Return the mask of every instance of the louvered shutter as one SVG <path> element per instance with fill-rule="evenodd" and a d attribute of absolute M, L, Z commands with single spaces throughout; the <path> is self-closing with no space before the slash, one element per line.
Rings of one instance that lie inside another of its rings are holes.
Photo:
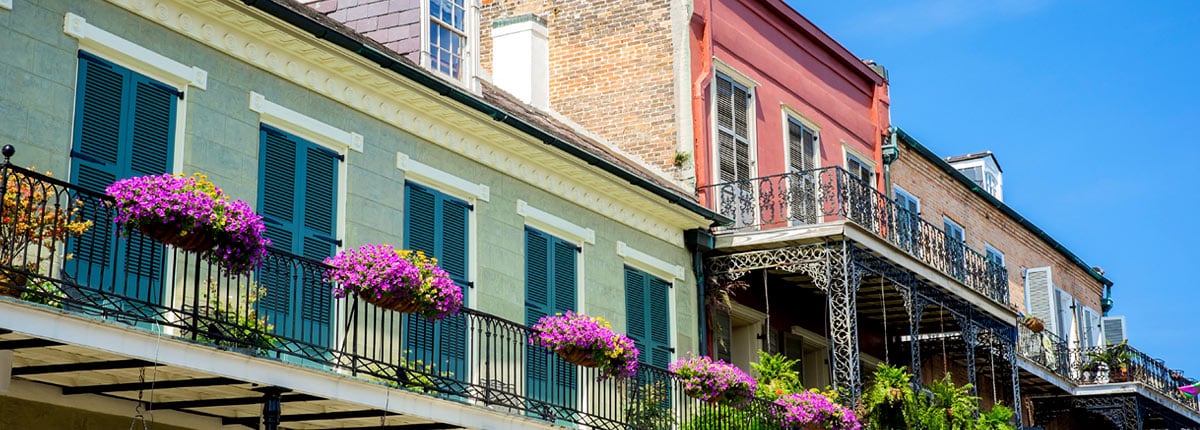
<path fill-rule="evenodd" d="M 260 169 L 259 212 L 264 217 L 265 235 L 270 240 L 273 248 L 295 254 L 299 252 L 299 242 L 295 237 L 297 228 L 295 219 L 296 205 L 295 183 L 297 175 L 296 157 L 297 145 L 280 132 L 263 126 L 260 131 L 261 148 L 260 155 Z M 293 280 L 291 264 L 282 259 L 269 259 L 259 271 L 259 284 L 267 290 L 265 296 L 260 299 L 259 304 L 267 314 L 267 318 L 279 333 L 291 335 L 292 331 L 291 317 Z"/>
<path fill-rule="evenodd" d="M 1103 338 L 1106 345 L 1112 345 L 1119 344 L 1128 339 L 1126 331 L 1126 323 L 1125 316 L 1106 316 L 1102 318 Z"/>
<path fill-rule="evenodd" d="M 549 237 L 542 232 L 526 228 L 525 236 L 525 324 L 531 326 L 537 323 L 539 319 L 552 313 L 550 284 Z M 548 400 L 550 396 L 550 364 L 551 357 L 540 348 L 529 348 L 526 358 L 526 395 L 531 398 Z"/>
<path fill-rule="evenodd" d="M 640 271 L 626 266 L 624 274 L 626 301 L 627 333 L 641 353 L 639 361 L 647 363 L 650 357 L 646 348 L 648 315 L 649 311 L 645 296 L 646 282 L 647 275 Z"/>
<path fill-rule="evenodd" d="M 718 136 L 719 181 L 723 183 L 749 179 L 750 150 L 748 141 L 750 121 L 749 114 L 750 95 L 747 89 L 723 75 L 718 75 L 716 82 L 716 117 Z"/>
<path fill-rule="evenodd" d="M 463 291 L 464 301 L 468 300 L 467 268 L 469 207 L 466 203 L 431 189 L 412 183 L 406 183 L 405 248 L 424 252 L 429 256 L 437 259 L 439 264 Z M 411 361 L 419 360 L 425 363 L 439 363 L 437 371 L 466 376 L 466 325 L 464 316 L 453 316 L 435 323 L 413 315 L 407 315 L 406 347 Z"/>
<path fill-rule="evenodd" d="M 1054 288 L 1055 299 L 1056 319 L 1056 334 L 1069 345 L 1074 345 L 1077 339 L 1074 339 L 1074 334 L 1077 329 L 1073 315 L 1072 306 L 1074 306 L 1073 297 L 1061 289 Z"/>
<path fill-rule="evenodd" d="M 335 153 L 304 141 L 305 146 L 303 184 L 297 200 L 303 200 L 302 213 L 303 238 L 301 255 L 314 260 L 322 260 L 333 255 L 336 250 L 336 213 L 338 157 Z M 322 279 L 315 277 L 302 277 L 299 300 L 301 304 L 300 314 L 305 340 L 319 346 L 329 345 L 332 341 L 332 296 Z"/>
<path fill-rule="evenodd" d="M 1026 314 L 1042 319 L 1046 330 L 1052 333 L 1058 333 L 1055 302 L 1053 294 L 1051 268 L 1047 267 L 1027 268 L 1025 285 L 1026 295 Z"/>
<path fill-rule="evenodd" d="M 166 173 L 169 169 L 174 136 L 177 96 L 175 91 L 145 77 L 80 51 L 77 105 L 72 154 L 72 181 L 85 189 L 102 193 L 107 186 L 116 180 L 135 176 Z M 113 224 L 98 221 L 89 231 L 73 242 L 67 250 L 76 257 L 67 263 L 66 270 L 88 285 L 105 288 L 121 295 L 153 303 L 161 299 L 164 246 L 135 232 L 125 241 L 114 241 Z M 90 203 L 82 208 L 82 217 L 89 219 L 103 220 L 108 218 L 107 209 Z"/>
<path fill-rule="evenodd" d="M 669 365 L 671 357 L 671 351 L 670 336 L 671 330 L 669 305 L 670 283 L 651 276 L 648 280 L 649 344 L 648 343 L 650 357 L 646 361 L 655 366 L 665 368 Z"/>
<path fill-rule="evenodd" d="M 1079 333 L 1081 346 L 1087 348 L 1100 346 L 1100 334 L 1101 332 L 1099 314 L 1093 309 L 1083 306 L 1077 306 L 1080 310 L 1078 317 L 1080 328 Z"/>
<path fill-rule="evenodd" d="M 564 312 L 576 309 L 576 290 L 577 272 L 576 267 L 578 250 L 575 245 L 558 238 L 552 238 L 553 272 L 552 294 L 554 303 L 554 312 Z M 577 374 L 576 367 L 572 365 L 561 365 L 566 363 L 559 360 L 560 367 L 555 371 L 555 392 L 559 394 L 559 399 L 569 405 L 574 405 Z"/>
<path fill-rule="evenodd" d="M 439 264 L 455 282 L 463 293 L 464 306 L 469 302 L 468 265 L 469 241 L 469 218 L 470 206 L 465 202 L 442 195 L 441 204 L 441 247 L 438 254 Z M 464 378 L 469 377 L 467 362 L 468 332 L 466 316 L 461 314 L 443 320 L 439 337 L 441 354 L 449 371 Z"/>

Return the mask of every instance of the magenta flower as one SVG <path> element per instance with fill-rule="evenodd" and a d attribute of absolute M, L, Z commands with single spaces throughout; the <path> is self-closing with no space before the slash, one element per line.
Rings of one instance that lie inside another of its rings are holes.
<path fill-rule="evenodd" d="M 326 272 L 326 277 L 336 284 L 332 292 L 335 297 L 342 298 L 353 292 L 367 300 L 377 303 L 400 303 L 412 306 L 417 314 L 429 320 L 440 320 L 458 313 L 463 303 L 462 291 L 442 268 L 436 265 L 436 259 L 429 258 L 421 251 L 398 250 L 390 245 L 368 244 L 356 249 L 347 250 L 325 260 L 332 268 Z"/>
<path fill-rule="evenodd" d="M 861 430 L 861 425 L 853 411 L 836 403 L 826 396 L 818 392 L 810 390 L 798 393 L 787 394 L 774 402 L 783 408 L 783 425 L 788 428 L 807 428 L 811 426 L 820 426 L 827 430 Z"/>
<path fill-rule="evenodd" d="M 675 373 L 684 385 L 685 394 L 702 401 L 713 402 L 731 405 L 740 405 L 749 400 L 757 389 L 757 382 L 745 372 L 733 365 L 720 360 L 714 362 L 711 357 L 704 356 L 694 357 L 689 355 L 669 364 L 669 370 Z"/>
<path fill-rule="evenodd" d="M 231 200 L 201 174 L 188 177 L 176 174 L 164 174 L 129 178 L 117 181 L 107 187 L 106 193 L 114 199 L 118 212 L 113 221 L 132 229 L 148 226 L 164 226 L 179 231 L 181 235 L 196 233 L 206 235 L 214 240 L 215 246 L 202 252 L 205 259 L 234 273 L 245 273 L 257 268 L 265 257 L 271 242 L 264 237 L 265 227 L 260 216 L 254 212 L 245 201 Z"/>
<path fill-rule="evenodd" d="M 613 378 L 630 378 L 636 374 L 638 363 L 639 352 L 634 343 L 629 337 L 613 331 L 610 323 L 600 317 L 593 317 L 568 311 L 566 313 L 544 316 L 531 328 L 536 332 L 529 339 L 530 344 L 544 346 L 561 355 L 576 351 L 582 351 L 600 370 L 599 380 Z"/>

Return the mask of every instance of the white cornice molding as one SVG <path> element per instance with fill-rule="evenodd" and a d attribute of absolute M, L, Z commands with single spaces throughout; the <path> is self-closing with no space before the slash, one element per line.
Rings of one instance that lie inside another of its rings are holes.
<path fill-rule="evenodd" d="M 595 234 L 594 230 L 580 226 L 562 218 L 528 205 L 524 200 L 518 200 L 516 207 L 517 214 L 523 216 L 526 224 L 572 242 L 578 245 L 595 243 Z"/>
<path fill-rule="evenodd" d="M 88 23 L 84 17 L 68 12 L 64 18 L 64 33 L 78 40 L 81 49 L 109 58 L 147 72 L 152 77 L 174 86 L 181 90 L 188 86 L 206 90 L 208 72 L 195 66 L 188 66 Z"/>
<path fill-rule="evenodd" d="M 249 99 L 249 109 L 254 112 L 259 113 L 261 122 L 268 125 L 274 126 L 308 140 L 327 147 L 341 154 L 345 154 L 347 149 L 362 153 L 364 146 L 362 135 L 337 128 L 305 115 L 267 100 L 264 95 L 251 91 Z"/>
<path fill-rule="evenodd" d="M 236 2 L 225 0 L 198 2 L 179 0 L 165 0 L 155 3 L 145 0 L 108 0 L 112 3 L 246 63 L 252 65 L 458 154 L 678 247 L 684 247 L 681 230 L 710 224 L 703 217 L 665 202 L 659 197 L 598 172 L 583 162 L 549 149 L 538 140 L 495 122 L 491 118 L 450 101 L 429 89 L 389 72 L 352 53 L 344 52 Z"/>
<path fill-rule="evenodd" d="M 412 179 L 419 183 L 430 186 L 454 196 L 468 200 L 481 200 L 486 202 L 490 200 L 490 186 L 474 183 L 433 167 L 414 160 L 408 155 L 401 152 L 397 152 L 396 168 L 405 172 L 405 180 Z"/>
<path fill-rule="evenodd" d="M 655 257 L 649 254 L 630 247 L 624 241 L 618 241 L 616 251 L 618 256 L 622 257 L 626 264 L 657 276 L 666 280 L 684 280 L 684 267 L 672 264 Z"/>

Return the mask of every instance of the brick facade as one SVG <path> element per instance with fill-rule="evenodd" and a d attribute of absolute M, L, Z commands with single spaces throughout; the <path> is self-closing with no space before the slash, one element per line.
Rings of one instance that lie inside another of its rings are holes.
<path fill-rule="evenodd" d="M 1053 283 L 1090 308 L 1099 311 L 1103 285 L 1066 257 L 1030 231 L 989 204 L 932 163 L 905 145 L 901 145 L 901 157 L 891 165 L 892 182 L 920 200 L 921 218 L 941 228 L 944 215 L 964 228 L 967 246 L 983 254 L 987 244 L 1003 253 L 1008 274 L 1011 302 L 1024 311 L 1026 307 L 1022 268 L 1052 267 Z"/>
<path fill-rule="evenodd" d="M 668 171 L 672 169 L 677 142 L 676 98 L 670 0 L 658 0 L 635 2 L 598 2 L 583 0 L 485 0 L 481 8 L 479 56 L 481 70 L 492 71 L 490 30 L 493 21 L 533 13 L 546 20 L 549 37 L 549 82 L 550 108 L 659 170 Z"/>

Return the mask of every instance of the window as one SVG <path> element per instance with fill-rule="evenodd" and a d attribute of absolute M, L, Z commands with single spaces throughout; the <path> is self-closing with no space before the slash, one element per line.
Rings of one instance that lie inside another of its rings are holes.
<path fill-rule="evenodd" d="M 670 321 L 669 298 L 671 283 L 637 269 L 628 266 L 624 269 L 627 327 L 627 332 L 640 351 L 639 361 L 664 368 L 669 365 L 673 349 L 670 344 L 671 325 Z"/>
<path fill-rule="evenodd" d="M 964 241 L 965 237 L 964 229 L 958 224 L 949 218 L 944 216 L 945 253 L 946 265 L 948 273 L 953 277 L 961 281 L 965 279 L 965 245 Z"/>
<path fill-rule="evenodd" d="M 337 181 L 341 156 L 323 147 L 263 124 L 260 128 L 259 203 L 258 207 L 274 249 L 317 260 L 332 256 L 340 242 L 336 239 Z M 283 260 L 268 259 L 259 271 L 260 283 L 264 285 L 281 285 L 290 287 L 268 289 L 260 304 L 278 334 L 316 345 L 331 344 L 332 298 L 319 273 L 309 273 Z"/>
<path fill-rule="evenodd" d="M 115 64 L 81 51 L 79 55 L 78 79 L 71 159 L 71 182 L 91 191 L 102 193 L 107 186 L 118 179 L 169 172 L 172 166 L 178 105 L 181 95 L 177 90 Z M 116 241 L 112 223 L 98 222 L 67 249 L 76 257 L 68 261 L 65 269 L 81 282 L 99 288 L 102 284 L 117 294 L 153 303 L 160 300 L 165 255 L 164 246 L 135 232 L 128 240 Z M 84 204 L 82 216 L 89 219 L 103 219 L 108 216 L 101 206 Z"/>
<path fill-rule="evenodd" d="M 789 115 L 787 119 L 787 151 L 789 171 L 794 174 L 789 177 L 788 190 L 790 206 L 790 219 L 796 223 L 818 223 L 818 179 L 815 174 L 809 173 L 800 174 L 799 172 L 809 172 L 817 167 L 817 154 L 819 146 L 819 136 L 817 132 L 806 125 L 800 120 Z"/>
<path fill-rule="evenodd" d="M 990 245 L 985 243 L 985 257 L 987 261 L 993 263 L 998 266 L 1003 267 L 1005 266 L 1004 254 Z"/>
<path fill-rule="evenodd" d="M 750 180 L 751 154 L 750 142 L 751 112 L 752 106 L 751 102 L 752 94 L 749 89 L 724 74 L 718 73 L 716 81 L 716 113 L 715 117 L 718 141 L 718 183 Z"/>
<path fill-rule="evenodd" d="M 429 42 L 430 68 L 459 80 L 463 79 L 463 70 L 465 58 L 465 51 L 468 43 L 465 0 L 429 0 Z"/>
<path fill-rule="evenodd" d="M 921 252 L 919 239 L 921 230 L 920 211 L 920 200 L 896 184 L 893 188 L 897 214 L 896 215 L 897 228 L 899 243 L 902 248 L 914 254 L 919 256 Z"/>
<path fill-rule="evenodd" d="M 469 248 L 469 218 L 471 207 L 466 202 L 449 196 L 433 189 L 410 182 L 405 183 L 405 197 L 404 248 L 422 252 L 438 260 L 439 265 L 462 290 L 464 305 L 468 304 L 469 296 L 468 268 Z M 409 363 L 421 362 L 434 366 L 432 372 L 467 376 L 469 370 L 466 364 L 467 332 L 465 317 L 455 316 L 448 318 L 437 324 L 415 315 L 405 315 L 405 354 Z"/>
<path fill-rule="evenodd" d="M 530 227 L 525 228 L 526 263 L 525 268 L 525 323 L 531 326 L 544 316 L 576 309 L 577 273 L 577 257 L 579 250 L 575 244 Z M 576 398 L 576 368 L 555 356 L 530 349 L 530 353 L 526 354 L 526 396 L 563 405 L 574 405 Z"/>
<path fill-rule="evenodd" d="M 853 154 L 847 153 L 846 156 L 846 168 L 852 176 L 863 181 L 873 188 L 874 185 L 874 171 L 872 166 Z"/>

